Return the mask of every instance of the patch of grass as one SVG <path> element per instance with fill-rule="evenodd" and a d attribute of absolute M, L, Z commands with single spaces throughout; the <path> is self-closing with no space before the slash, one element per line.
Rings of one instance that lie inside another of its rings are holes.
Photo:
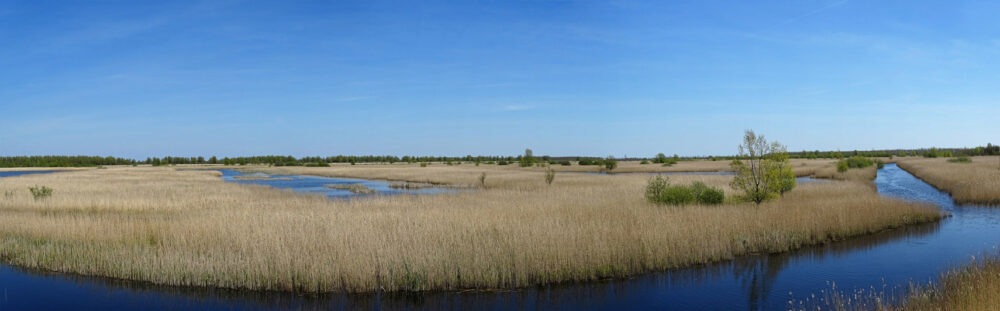
<path fill-rule="evenodd" d="M 973 162 L 972 159 L 966 156 L 961 156 L 949 159 L 948 158 L 948 162 L 953 163 L 971 163 Z"/>

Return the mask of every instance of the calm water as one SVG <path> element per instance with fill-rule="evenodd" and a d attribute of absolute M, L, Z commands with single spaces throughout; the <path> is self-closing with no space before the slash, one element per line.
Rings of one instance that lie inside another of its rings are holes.
<path fill-rule="evenodd" d="M 9 177 L 25 175 L 34 174 L 41 174 L 57 172 L 59 172 L 55 170 L 44 170 L 40 171 L 0 171 L 0 178 L 5 177 Z"/>
<path fill-rule="evenodd" d="M 343 295 L 305 296 L 283 293 L 265 293 L 211 289 L 166 287 L 130 282 L 22 270 L 0 265 L 0 310 L 143 308 L 151 310 L 228 309 L 316 309 L 404 309 L 409 310 L 438 309 L 531 310 L 535 309 L 586 310 L 651 309 L 698 310 L 781 310 L 789 308 L 789 303 L 830 288 L 833 281 L 840 290 L 864 288 L 896 288 L 910 283 L 934 281 L 942 271 L 967 262 L 984 251 L 993 251 L 1000 242 L 1000 208 L 956 206 L 948 196 L 891 164 L 880 170 L 876 183 L 881 194 L 934 203 L 954 215 L 938 223 L 912 227 L 783 254 L 745 257 L 729 262 L 642 276 L 630 279 L 543 287 L 496 293 L 432 293 L 420 295 Z"/>
<path fill-rule="evenodd" d="M 395 189 L 388 186 L 392 183 L 387 181 L 344 178 L 335 178 L 300 175 L 271 175 L 244 173 L 230 169 L 220 169 L 224 181 L 246 184 L 259 184 L 284 189 L 291 189 L 298 192 L 323 194 L 332 198 L 345 198 L 372 195 L 422 194 L 432 194 L 456 192 L 458 190 L 441 187 L 432 187 L 417 189 Z M 344 189 L 331 189 L 325 185 L 349 185 L 351 184 L 360 184 L 377 191 L 372 194 L 356 194 Z M 270 179 L 237 180 L 236 176 L 269 176 Z"/>

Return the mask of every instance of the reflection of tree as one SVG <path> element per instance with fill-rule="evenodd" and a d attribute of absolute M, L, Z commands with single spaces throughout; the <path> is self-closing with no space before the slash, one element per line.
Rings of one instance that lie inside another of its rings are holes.
<path fill-rule="evenodd" d="M 90 293 L 84 297 L 127 297 L 128 301 L 158 305 L 168 309 L 173 305 L 180 309 L 287 309 L 310 310 L 345 309 L 583 309 L 629 306 L 635 308 L 649 308 L 650 299 L 660 305 L 672 305 L 670 301 L 656 300 L 664 293 L 736 280 L 751 310 L 766 308 L 776 278 L 791 262 L 836 257 L 870 249 L 886 243 L 906 238 L 923 236 L 936 232 L 940 226 L 936 223 L 905 228 L 781 254 L 745 256 L 726 262 L 645 275 L 630 279 L 557 285 L 500 292 L 477 292 L 467 293 L 445 292 L 418 294 L 310 294 L 162 286 L 146 283 L 54 273 L 17 268 L 13 271 L 41 281 L 53 282 L 52 287 L 67 288 L 66 283 L 73 283 L 74 290 Z M 723 293 L 701 293 L 698 299 L 726 299 Z M 59 293 L 39 291 L 37 299 L 63 299 L 67 297 L 44 297 Z M 101 303 L 88 298 L 85 303 Z M 7 272 L 0 270 L 0 279 Z"/>

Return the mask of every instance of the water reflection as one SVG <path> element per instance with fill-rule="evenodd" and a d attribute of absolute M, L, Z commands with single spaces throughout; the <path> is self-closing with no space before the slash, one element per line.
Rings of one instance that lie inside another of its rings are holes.
<path fill-rule="evenodd" d="M 270 175 L 258 173 L 244 173 L 231 169 L 220 169 L 223 181 L 245 184 L 258 184 L 283 189 L 290 189 L 298 192 L 322 194 L 332 198 L 348 198 L 375 195 L 425 194 L 455 193 L 459 190 L 456 188 L 449 188 L 444 186 L 418 183 L 395 182 L 348 178 L 339 178 L 299 175 Z M 341 189 L 332 187 L 350 186 L 348 185 L 360 185 L 362 189 L 370 189 L 372 193 L 357 193 L 345 188 Z"/>

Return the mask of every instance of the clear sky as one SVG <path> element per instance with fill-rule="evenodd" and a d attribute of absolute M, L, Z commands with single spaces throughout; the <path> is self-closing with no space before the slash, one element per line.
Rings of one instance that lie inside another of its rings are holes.
<path fill-rule="evenodd" d="M 580 1 L 396 1 L 380 3 L 373 1 L 210 1 L 135 1 L 6 1 L 0 2 L 0 155 L 77 154 L 137 157 L 172 155 L 192 156 L 380 154 L 415 155 L 517 154 L 530 147 L 538 155 L 651 156 L 658 152 L 683 155 L 734 154 L 744 129 L 752 129 L 797 151 L 972 146 L 1000 142 L 1000 4 L 994 1 Z"/>

